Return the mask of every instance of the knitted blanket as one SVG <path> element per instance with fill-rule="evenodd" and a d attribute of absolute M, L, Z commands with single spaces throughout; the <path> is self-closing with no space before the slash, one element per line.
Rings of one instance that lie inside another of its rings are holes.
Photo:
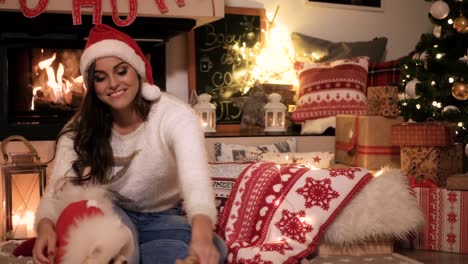
<path fill-rule="evenodd" d="M 314 251 L 320 236 L 351 199 L 372 179 L 372 175 L 368 170 L 361 168 L 343 168 L 316 170 L 295 165 L 283 165 L 267 162 L 258 162 L 247 167 L 238 178 L 219 220 L 218 234 L 225 239 L 228 249 L 228 263 L 254 263 L 261 264 L 296 263 Z"/>

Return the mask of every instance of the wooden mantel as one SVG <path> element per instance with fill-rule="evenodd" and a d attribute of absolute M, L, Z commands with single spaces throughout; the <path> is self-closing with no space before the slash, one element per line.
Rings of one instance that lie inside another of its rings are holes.
<path fill-rule="evenodd" d="M 116 0 L 118 12 L 123 20 L 129 14 L 129 3 L 136 2 L 137 6 L 137 17 L 154 17 L 177 18 L 191 18 L 196 20 L 196 27 L 215 21 L 224 17 L 224 0 L 133 0 Z M 70 13 L 70 21 L 72 21 L 72 0 L 25 0 L 26 7 L 31 10 L 43 7 L 45 13 Z M 21 11 L 20 0 L 10 0 L 8 1 L 0 1 L 0 11 Z M 112 15 L 112 10 L 111 0 L 100 0 L 102 7 L 102 15 Z M 94 9 L 91 7 L 81 7 L 81 14 L 92 14 Z M 168 7 L 165 10 L 160 8 L 162 6 Z"/>

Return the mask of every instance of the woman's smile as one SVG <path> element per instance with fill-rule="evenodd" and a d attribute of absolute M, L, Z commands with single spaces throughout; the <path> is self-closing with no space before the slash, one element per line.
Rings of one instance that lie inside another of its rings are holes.
<path fill-rule="evenodd" d="M 126 92 L 127 89 L 119 89 L 119 90 L 109 93 L 108 96 L 113 97 L 118 97 L 122 95 Z"/>

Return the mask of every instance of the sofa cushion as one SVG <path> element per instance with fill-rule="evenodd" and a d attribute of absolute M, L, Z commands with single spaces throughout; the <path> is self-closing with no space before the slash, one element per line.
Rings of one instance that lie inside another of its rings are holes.
<path fill-rule="evenodd" d="M 367 57 L 356 57 L 351 59 L 337 60 L 332 62 L 320 63 L 306 63 L 300 62 L 296 63 L 299 79 L 299 99 L 297 103 L 296 108 L 291 117 L 293 121 L 298 122 L 343 114 L 365 115 L 367 110 L 367 105 L 366 92 L 368 73 L 368 66 L 369 62 Z"/>
<path fill-rule="evenodd" d="M 285 153 L 267 152 L 259 155 L 259 161 L 268 162 L 274 162 L 280 164 L 295 164 L 313 168 L 327 168 L 331 167 L 334 163 L 334 152 L 291 152 Z"/>
<path fill-rule="evenodd" d="M 212 186 L 215 194 L 216 206 L 218 214 L 221 213 L 229 196 L 234 185 L 236 180 L 242 172 L 246 167 L 252 164 L 252 162 L 225 162 L 221 163 L 211 162 L 209 164 L 210 173 L 212 181 Z"/>
<path fill-rule="evenodd" d="M 215 160 L 218 162 L 230 162 L 253 161 L 257 161 L 260 154 L 267 152 L 296 152 L 296 138 L 291 138 L 285 141 L 273 144 L 269 144 L 257 146 L 251 146 L 235 144 L 219 143 L 214 143 L 215 155 Z"/>
<path fill-rule="evenodd" d="M 401 71 L 399 63 L 402 58 L 383 62 L 374 63 L 370 61 L 368 69 L 368 74 L 367 87 L 382 86 L 398 86 L 400 79 Z"/>
<path fill-rule="evenodd" d="M 317 61 L 320 62 L 331 61 L 361 56 L 367 56 L 373 62 L 380 62 L 383 58 L 388 40 L 386 37 L 377 37 L 367 41 L 343 42 L 345 41 L 335 42 L 294 32 L 291 34 L 291 38 L 297 59 L 304 60 L 311 62 Z M 314 52 L 321 57 L 318 60 L 310 55 Z"/>

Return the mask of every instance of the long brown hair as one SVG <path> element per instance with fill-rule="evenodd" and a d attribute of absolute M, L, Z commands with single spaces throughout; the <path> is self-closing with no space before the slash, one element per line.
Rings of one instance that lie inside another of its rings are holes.
<path fill-rule="evenodd" d="M 66 126 L 62 130 L 58 137 L 67 136 L 71 137 L 74 142 L 74 150 L 77 155 L 77 159 L 72 162 L 72 169 L 78 177 L 71 180 L 75 183 L 80 184 L 90 181 L 94 183 L 105 183 L 110 177 L 111 169 L 114 164 L 112 147 L 110 142 L 111 138 L 113 118 L 110 107 L 101 101 L 97 96 L 95 92 L 94 78 L 95 62 L 88 68 L 87 90 L 79 109 Z M 145 100 L 141 95 L 141 78 L 140 80 L 140 88 L 134 100 L 134 108 L 138 115 L 146 122 L 153 102 Z"/>

